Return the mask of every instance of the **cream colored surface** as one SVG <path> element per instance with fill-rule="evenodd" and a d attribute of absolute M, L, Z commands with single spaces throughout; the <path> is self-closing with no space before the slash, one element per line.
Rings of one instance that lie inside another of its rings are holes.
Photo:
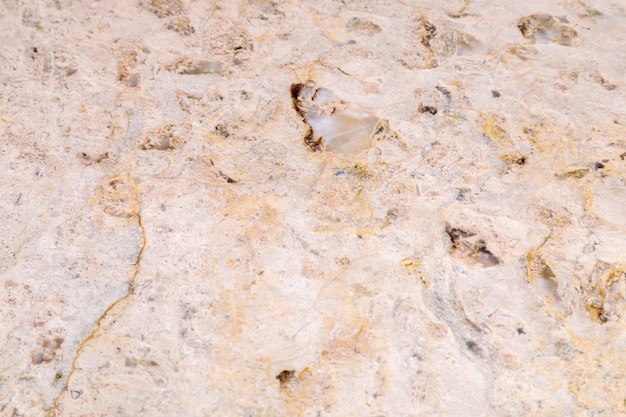
<path fill-rule="evenodd" d="M 626 2 L 538 1 L 238 1 L 144 0 L 134 1 L 7 0 L 0 3 L 0 299 L 0 416 L 626 416 L 626 71 Z M 310 128 L 294 108 L 291 85 L 309 82 L 333 92 L 349 109 L 364 109 L 377 118 L 369 149 L 344 154 L 304 144 Z"/>

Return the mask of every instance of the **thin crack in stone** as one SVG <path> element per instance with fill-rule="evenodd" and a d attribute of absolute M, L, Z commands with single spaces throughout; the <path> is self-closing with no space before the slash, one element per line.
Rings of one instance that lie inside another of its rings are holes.
<path fill-rule="evenodd" d="M 140 265 L 146 244 L 146 236 L 140 213 L 135 213 L 142 236 L 142 242 L 138 254 L 134 263 L 135 267 L 127 289 L 127 294 L 110 304 L 99 317 L 90 333 L 83 339 L 76 351 L 71 363 L 70 369 L 65 382 L 60 392 L 54 401 L 52 406 L 47 413 L 47 417 L 56 417 L 61 415 L 63 407 L 62 401 L 65 393 L 67 391 L 73 375 L 76 370 L 76 364 L 81 355 L 89 343 L 98 336 L 102 323 L 117 306 L 130 298 L 134 291 L 134 285 L 140 269 Z"/>

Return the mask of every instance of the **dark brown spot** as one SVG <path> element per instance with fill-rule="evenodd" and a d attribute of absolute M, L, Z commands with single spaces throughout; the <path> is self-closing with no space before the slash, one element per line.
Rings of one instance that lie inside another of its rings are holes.
<path fill-rule="evenodd" d="M 424 105 L 419 104 L 418 111 L 421 113 L 430 113 L 431 115 L 435 115 L 437 112 L 438 111 L 436 107 L 432 106 Z"/>
<path fill-rule="evenodd" d="M 279 380 L 281 387 L 282 387 L 289 383 L 293 380 L 295 379 L 295 370 L 282 370 L 276 377 L 277 380 Z"/>
<path fill-rule="evenodd" d="M 437 29 L 435 25 L 425 19 L 422 19 L 423 26 L 425 33 L 421 38 L 421 42 L 425 47 L 430 48 L 430 42 L 434 37 L 436 35 Z"/>
<path fill-rule="evenodd" d="M 297 113 L 304 119 L 304 111 L 300 105 L 300 93 L 306 86 L 305 84 L 300 83 L 296 84 L 291 84 L 290 90 L 292 101 L 293 106 Z"/>
<path fill-rule="evenodd" d="M 529 20 L 525 19 L 524 19 L 519 22 L 517 26 L 520 31 L 525 38 L 529 37 L 529 36 L 531 32 L 531 27 L 528 25 L 530 24 Z"/>
<path fill-rule="evenodd" d="M 301 91 L 306 88 L 313 88 L 306 84 L 299 83 L 290 85 L 290 93 L 292 100 L 292 104 L 294 109 L 298 114 L 306 126 L 306 131 L 303 138 L 304 143 L 314 152 L 321 151 L 322 149 L 322 137 L 316 138 L 314 136 L 312 127 L 307 122 L 305 118 L 306 110 L 302 104 Z"/>
<path fill-rule="evenodd" d="M 231 184 L 235 184 L 238 182 L 227 175 L 225 174 L 221 171 L 219 171 L 219 175 L 224 179 L 225 179 L 227 183 Z"/>

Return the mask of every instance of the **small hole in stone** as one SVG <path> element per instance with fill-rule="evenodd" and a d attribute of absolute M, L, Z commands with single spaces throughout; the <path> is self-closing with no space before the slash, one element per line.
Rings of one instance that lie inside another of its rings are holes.
<path fill-rule="evenodd" d="M 470 266 L 477 265 L 484 267 L 491 267 L 499 265 L 500 261 L 487 247 L 485 241 L 475 233 L 458 228 L 454 228 L 447 224 L 445 231 L 449 237 L 451 242 L 450 254 L 454 257 L 463 261 Z"/>
<path fill-rule="evenodd" d="M 466 347 L 472 352 L 476 354 L 478 354 L 480 353 L 480 349 L 477 344 L 473 341 L 470 340 L 466 342 Z"/>
<path fill-rule="evenodd" d="M 436 107 L 427 105 L 419 105 L 418 110 L 421 113 L 428 113 L 432 115 L 433 115 L 437 114 L 437 110 L 438 111 Z"/>
<path fill-rule="evenodd" d="M 282 370 L 276 377 L 277 380 L 279 380 L 281 386 L 283 386 L 288 383 L 294 379 L 295 379 L 295 370 Z"/>

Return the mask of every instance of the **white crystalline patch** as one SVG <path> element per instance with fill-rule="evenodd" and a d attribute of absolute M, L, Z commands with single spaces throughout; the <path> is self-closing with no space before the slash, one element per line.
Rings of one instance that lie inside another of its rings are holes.
<path fill-rule="evenodd" d="M 320 88 L 315 91 L 314 101 L 317 106 L 321 107 L 326 105 L 331 104 L 336 100 L 336 98 L 333 92 L 324 88 Z"/>
<path fill-rule="evenodd" d="M 312 127 L 314 139 L 322 138 L 322 144 L 328 151 L 349 155 L 356 154 L 371 147 L 371 134 L 378 120 L 378 118 L 367 113 L 349 111 L 346 104 L 335 97 L 332 91 L 322 88 L 317 89 L 308 88 L 301 90 L 300 99 L 306 103 L 307 110 L 304 116 L 306 121 Z"/>
<path fill-rule="evenodd" d="M 306 115 L 307 122 L 311 125 L 315 138 L 322 137 L 322 142 L 326 149 L 330 151 L 346 154 L 355 154 L 370 147 L 371 145 L 371 139 L 370 135 L 378 119 L 367 114 L 353 114 L 345 112 L 339 112 L 329 115 L 323 114 L 319 115 L 311 112 Z"/>

